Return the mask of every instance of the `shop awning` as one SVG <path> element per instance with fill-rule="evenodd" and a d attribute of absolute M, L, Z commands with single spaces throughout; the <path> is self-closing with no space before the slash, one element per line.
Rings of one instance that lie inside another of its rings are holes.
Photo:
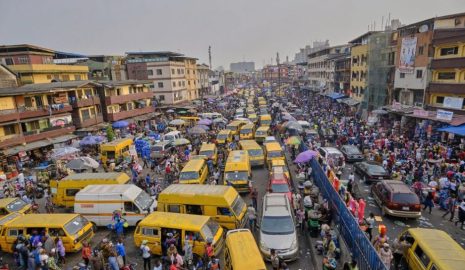
<path fill-rule="evenodd" d="M 354 106 L 359 104 L 360 102 L 360 101 L 350 98 L 341 98 L 343 99 L 338 99 L 337 102 L 347 104 L 349 106 Z"/>
<path fill-rule="evenodd" d="M 334 100 L 335 100 L 345 97 L 345 95 L 341 93 L 333 92 L 326 94 L 326 96 Z"/>
<path fill-rule="evenodd" d="M 54 144 L 62 143 L 67 141 L 73 139 L 77 138 L 77 136 L 72 134 L 68 134 L 68 135 L 59 136 L 54 138 L 41 140 L 25 144 L 26 145 L 20 145 L 12 147 L 9 148 L 4 150 L 3 152 L 5 156 L 9 156 L 17 154 L 20 152 L 25 151 L 29 151 Z"/>
<path fill-rule="evenodd" d="M 463 125 L 458 126 L 454 126 L 450 125 L 442 128 L 436 129 L 439 131 L 447 132 L 462 136 L 465 136 L 465 124 Z"/>
<path fill-rule="evenodd" d="M 77 136 L 73 134 L 67 134 L 69 135 L 65 135 L 49 139 L 47 140 L 50 141 L 52 145 L 53 144 L 61 143 L 65 142 L 69 140 L 75 139 L 79 136 Z"/>

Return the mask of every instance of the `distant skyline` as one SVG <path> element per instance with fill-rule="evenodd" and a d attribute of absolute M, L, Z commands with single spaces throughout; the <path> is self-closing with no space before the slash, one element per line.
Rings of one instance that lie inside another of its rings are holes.
<path fill-rule="evenodd" d="M 254 61 L 257 69 L 275 60 L 276 52 L 279 52 L 282 62 L 288 56 L 291 61 L 298 49 L 317 40 L 329 40 L 331 45 L 344 44 L 367 31 L 369 25 L 376 23 L 376 29 L 380 31 L 383 18 L 385 24 L 390 13 L 390 19 L 398 19 L 405 25 L 437 16 L 465 12 L 464 0 L 378 0 L 340 0 L 326 1 L 304 0 L 236 0 L 232 1 L 220 0 L 83 0 L 76 1 L 42 0 L 0 1 L 1 14 L 0 19 L 0 44 L 5 45 L 28 43 L 61 51 L 88 54 L 112 54 L 121 55 L 130 51 L 159 51 L 166 50 L 183 53 L 188 56 L 199 58 L 199 63 L 208 63 L 208 46 L 212 45 L 212 64 L 214 68 L 221 66 L 229 68 L 230 62 Z"/>

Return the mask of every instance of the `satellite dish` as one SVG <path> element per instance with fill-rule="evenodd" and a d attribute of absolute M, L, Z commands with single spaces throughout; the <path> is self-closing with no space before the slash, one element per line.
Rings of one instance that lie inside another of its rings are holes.
<path fill-rule="evenodd" d="M 427 26 L 426 24 L 421 26 L 420 26 L 418 31 L 421 33 L 426 32 L 429 30 L 428 24 Z"/>

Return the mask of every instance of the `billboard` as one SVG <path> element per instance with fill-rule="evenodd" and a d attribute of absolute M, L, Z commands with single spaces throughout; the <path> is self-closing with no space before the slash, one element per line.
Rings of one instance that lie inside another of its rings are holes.
<path fill-rule="evenodd" d="M 406 37 L 408 38 L 403 38 L 402 41 L 400 55 L 399 71 L 403 73 L 413 73 L 414 71 L 415 57 L 417 41 L 417 37 Z"/>

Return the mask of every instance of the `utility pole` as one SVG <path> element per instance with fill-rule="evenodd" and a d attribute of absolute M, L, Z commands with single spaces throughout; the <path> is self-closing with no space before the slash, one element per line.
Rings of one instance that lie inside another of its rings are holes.
<path fill-rule="evenodd" d="M 281 91 L 281 78 L 280 65 L 279 52 L 277 52 L 276 57 L 277 66 L 278 72 L 278 91 Z"/>
<path fill-rule="evenodd" d="M 212 69 L 212 62 L 211 51 L 211 47 L 210 45 L 208 49 L 209 59 L 209 67 L 211 71 Z"/>

